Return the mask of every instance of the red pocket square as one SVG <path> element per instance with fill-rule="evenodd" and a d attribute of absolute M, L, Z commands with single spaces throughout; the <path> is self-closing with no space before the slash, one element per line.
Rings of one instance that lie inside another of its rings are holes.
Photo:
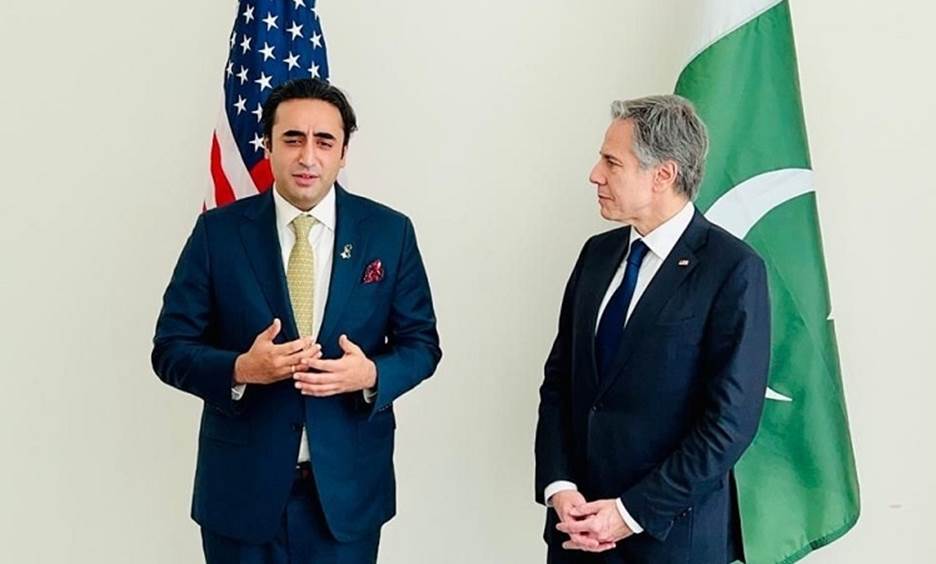
<path fill-rule="evenodd" d="M 370 284 L 380 282 L 384 276 L 384 272 L 382 262 L 378 259 L 370 263 L 366 268 L 362 280 L 363 284 Z"/>

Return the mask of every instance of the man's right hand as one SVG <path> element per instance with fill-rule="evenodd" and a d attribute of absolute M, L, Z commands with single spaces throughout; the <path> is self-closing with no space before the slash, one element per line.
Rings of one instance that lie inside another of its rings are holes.
<path fill-rule="evenodd" d="M 569 523 L 585 518 L 575 516 L 570 513 L 573 508 L 586 504 L 587 500 L 578 490 L 561 490 L 550 497 L 549 502 L 556 511 L 561 523 Z M 569 535 L 571 544 L 568 548 L 599 552 L 615 547 L 614 543 L 603 543 L 585 533 L 573 533 Z"/>
<path fill-rule="evenodd" d="M 234 369 L 234 384 L 269 384 L 293 377 L 293 373 L 303 369 L 302 360 L 312 359 L 321 357 L 321 347 L 310 337 L 305 337 L 286 343 L 278 345 L 272 342 L 281 330 L 281 321 L 275 318 L 270 326 L 257 335 L 250 349 L 236 358 Z"/>
<path fill-rule="evenodd" d="M 569 513 L 572 508 L 586 503 L 586 500 L 580 492 L 576 490 L 569 489 L 560 491 L 551 496 L 549 501 L 555 510 L 561 522 L 568 522 L 574 520 Z"/>

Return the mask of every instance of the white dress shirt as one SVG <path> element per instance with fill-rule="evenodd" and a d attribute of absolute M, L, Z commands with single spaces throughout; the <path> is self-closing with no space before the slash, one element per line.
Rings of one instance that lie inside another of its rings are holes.
<path fill-rule="evenodd" d="M 311 336 L 316 341 L 321 326 L 329 289 L 333 259 L 336 219 L 335 190 L 332 186 L 321 201 L 309 212 L 304 212 L 291 204 L 273 188 L 277 233 L 282 254 L 283 271 L 288 270 L 288 260 L 295 241 L 295 234 L 290 224 L 298 215 L 307 214 L 317 219 L 309 233 L 309 241 L 314 253 L 315 274 L 313 332 Z M 306 430 L 303 428 L 297 462 L 307 462 L 310 458 Z M 232 397 L 236 400 L 242 399 L 246 386 L 242 384 L 232 388 Z"/>
<path fill-rule="evenodd" d="M 693 217 L 695 209 L 692 202 L 688 202 L 678 213 L 646 235 L 641 235 L 634 227 L 630 231 L 629 250 L 635 240 L 642 239 L 649 251 L 645 256 L 639 270 L 635 289 L 625 317 L 625 326 L 642 295 L 680 238 L 688 227 Z M 626 256 L 625 256 L 612 279 L 599 308 L 595 329 L 596 334 L 603 313 L 612 296 L 623 281 L 626 268 Z M 577 484 L 567 481 L 556 481 L 548 485 L 544 493 L 547 505 L 551 505 L 550 498 L 558 492 L 568 490 L 577 490 Z M 617 508 L 626 525 L 636 534 L 643 532 L 643 529 L 629 513 L 619 498 L 617 498 Z"/>

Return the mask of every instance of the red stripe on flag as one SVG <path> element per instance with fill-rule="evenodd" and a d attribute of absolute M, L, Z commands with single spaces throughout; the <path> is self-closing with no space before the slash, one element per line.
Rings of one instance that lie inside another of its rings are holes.
<path fill-rule="evenodd" d="M 250 173 L 252 179 L 257 188 L 261 193 L 266 191 L 273 186 L 273 177 L 270 165 L 269 159 L 264 158 L 254 166 Z"/>
<path fill-rule="evenodd" d="M 216 206 L 220 207 L 232 202 L 236 199 L 232 188 L 224 172 L 221 160 L 221 151 L 217 135 L 213 133 L 211 150 L 210 167 L 214 186 L 215 200 Z"/>

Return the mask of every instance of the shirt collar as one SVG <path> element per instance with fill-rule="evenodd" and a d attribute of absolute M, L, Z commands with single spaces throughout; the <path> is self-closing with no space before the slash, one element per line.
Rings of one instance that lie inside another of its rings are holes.
<path fill-rule="evenodd" d="M 288 229 L 291 222 L 298 216 L 304 213 L 307 213 L 313 217 L 320 223 L 330 230 L 334 232 L 336 220 L 336 201 L 334 184 L 328 191 L 321 201 L 309 212 L 304 212 L 295 207 L 282 196 L 274 187 L 273 190 L 277 227 L 280 230 Z"/>
<path fill-rule="evenodd" d="M 641 238 L 650 251 L 661 260 L 665 260 L 675 245 L 688 227 L 694 215 L 694 205 L 690 200 L 680 211 L 646 235 L 642 237 L 633 226 L 630 231 L 630 243 Z"/>

